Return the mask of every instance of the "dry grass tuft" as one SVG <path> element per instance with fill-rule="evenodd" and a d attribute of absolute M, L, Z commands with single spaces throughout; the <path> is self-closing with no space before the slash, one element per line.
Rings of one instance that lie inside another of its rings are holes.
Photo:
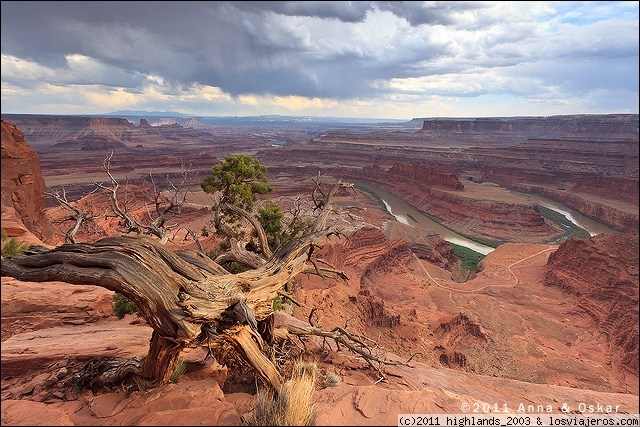
<path fill-rule="evenodd" d="M 321 388 L 334 387 L 338 386 L 341 382 L 341 378 L 339 374 L 338 374 L 333 371 L 328 370 L 324 370 L 319 376 L 319 380 L 318 382 Z"/>
<path fill-rule="evenodd" d="M 174 383 L 178 383 L 183 374 L 186 372 L 187 362 L 183 359 L 179 359 L 176 364 L 173 372 L 170 378 L 170 382 Z"/>
<path fill-rule="evenodd" d="M 283 385 L 280 395 L 276 395 L 270 390 L 259 390 L 257 394 L 252 415 L 247 421 L 247 425 L 294 426 L 310 426 L 313 420 L 314 410 L 312 399 L 317 377 L 317 364 L 299 361 L 294 365 L 291 378 Z"/>

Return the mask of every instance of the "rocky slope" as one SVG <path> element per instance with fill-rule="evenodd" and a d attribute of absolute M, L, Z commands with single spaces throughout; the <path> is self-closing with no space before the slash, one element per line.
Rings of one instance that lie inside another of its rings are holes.
<path fill-rule="evenodd" d="M 125 119 L 116 118 L 94 117 L 46 116 L 34 115 L 2 115 L 4 119 L 16 124 L 22 128 L 28 141 L 35 149 L 39 150 L 44 147 L 50 147 L 58 143 L 73 143 L 80 144 L 85 140 L 89 143 L 96 138 L 114 143 L 122 140 L 123 134 L 135 130 L 136 126 Z"/>
<path fill-rule="evenodd" d="M 556 137 L 577 139 L 586 137 L 607 140 L 612 140 L 626 137 L 633 134 L 638 135 L 638 126 L 637 115 L 627 114 L 620 114 L 616 115 L 572 115 L 537 117 L 510 117 L 455 119 L 424 119 L 420 132 L 447 137 L 454 135 L 470 138 L 478 137 L 483 139 L 488 135 L 492 135 L 495 142 L 503 137 L 512 140 L 516 138 L 526 139 L 537 138 L 552 138 Z"/>
<path fill-rule="evenodd" d="M 324 170 L 339 164 L 346 175 L 366 177 L 364 168 L 376 163 L 388 171 L 395 163 L 414 164 L 446 171 L 459 177 L 462 181 L 493 182 L 510 189 L 540 192 L 566 203 L 592 217 L 622 231 L 638 233 L 638 115 L 583 115 L 576 116 L 475 119 L 436 119 L 424 120 L 424 130 L 416 132 L 408 130 L 329 130 L 311 139 L 308 143 L 292 145 L 286 150 L 266 150 L 258 154 L 266 161 L 280 167 L 286 165 L 301 167 L 309 165 Z"/>
<path fill-rule="evenodd" d="M 213 136 L 209 133 L 187 128 L 177 124 L 172 124 L 152 126 L 143 118 L 138 126 L 125 118 L 105 117 L 58 116 L 23 115 L 3 114 L 3 119 L 14 123 L 22 128 L 26 138 L 32 146 L 41 156 L 47 154 L 49 150 L 106 150 L 139 147 L 162 147 L 168 142 L 177 142 L 185 146 L 205 146 L 217 142 Z M 171 149 L 183 149 L 186 147 L 171 147 Z"/>
<path fill-rule="evenodd" d="M 610 345 L 610 355 L 612 362 L 622 374 L 626 371 L 638 376 L 638 355 L 639 313 L 638 309 L 639 275 L 638 240 L 637 236 L 621 234 L 603 234 L 587 239 L 571 239 L 563 243 L 549 259 L 545 279 L 545 284 L 556 287 L 576 297 L 576 309 L 584 312 L 593 318 L 601 330 L 608 338 Z"/>
<path fill-rule="evenodd" d="M 637 240 L 608 240 L 604 237 L 573 241 L 564 246 L 507 242 L 487 256 L 473 280 L 456 284 L 446 268 L 453 258 L 440 240 L 423 235 L 410 243 L 398 238 L 410 232 L 388 224 L 393 220 L 368 193 L 347 192 L 339 194 L 330 221 L 346 235 L 339 239 L 330 239 L 317 253 L 347 273 L 347 281 L 300 274 L 294 284 L 296 300 L 305 304 L 292 310 L 298 322 L 312 321 L 327 330 L 339 326 L 375 339 L 374 352 L 407 365 L 387 367 L 385 381 L 362 360 L 317 339 L 300 344 L 324 369 L 336 371 L 342 379 L 340 386 L 316 390 L 317 425 L 348 425 L 396 424 L 398 413 L 460 413 L 462 404 L 504 403 L 514 412 L 520 404 L 549 406 L 557 414 L 564 402 L 575 409 L 580 402 L 620 405 L 623 412 L 638 413 L 637 329 L 638 281 Z M 2 425 L 51 425 L 193 424 L 239 425 L 252 405 L 254 380 L 235 383 L 230 371 L 205 359 L 206 349 L 190 349 L 184 352 L 188 370 L 179 382 L 143 392 L 97 393 L 74 390 L 73 381 L 84 362 L 102 355 L 128 357 L 146 354 L 151 329 L 131 316 L 119 322 L 108 311 L 110 293 L 104 289 L 52 283 L 36 285 L 2 278 Z M 396 188 L 409 193 L 429 181 L 429 196 L 449 201 L 449 211 L 460 210 L 460 196 L 473 205 L 494 194 L 494 188 L 472 182 L 482 176 L 462 173 L 468 165 L 448 169 L 461 150 L 439 151 L 439 164 L 406 162 L 408 154 L 396 146 L 397 158 L 387 159 L 385 150 L 372 145 L 370 150 L 354 150 L 359 156 L 349 168 L 334 166 L 349 157 L 340 149 L 327 168 L 323 157 L 301 149 L 302 157 L 284 161 L 276 178 L 290 184 L 277 198 L 289 210 L 293 205 L 296 177 L 313 177 L 321 169 L 336 178 L 378 163 L 382 172 L 406 184 Z M 197 230 L 202 223 L 196 208 L 184 217 Z M 126 170 L 155 161 L 142 154 Z M 105 220 L 100 223 L 100 234 L 116 226 Z M 494 152 L 497 163 L 504 162 L 503 152 Z M 522 221 L 517 211 L 509 211 L 515 222 Z M 62 169 L 64 156 L 55 159 Z M 479 206 L 495 213 L 497 207 Z M 429 203 L 424 191 L 420 203 Z M 540 173 L 537 165 L 528 171 Z M 311 317 L 309 307 L 318 308 Z M 488 216 L 483 226 L 491 227 Z M 283 152 L 281 147 L 267 153 Z"/>
<path fill-rule="evenodd" d="M 474 197 L 469 190 L 465 191 L 465 187 L 458 178 L 449 172 L 418 165 L 395 164 L 388 170 L 378 166 L 363 169 L 361 174 L 347 175 L 351 178 L 375 184 L 394 194 L 400 195 L 411 205 L 459 231 L 474 236 L 496 240 L 515 241 L 540 241 L 558 234 L 560 230 L 548 224 L 533 204 L 510 201 L 504 196 L 502 201 Z"/>
<path fill-rule="evenodd" d="M 326 329 L 345 325 L 353 332 L 365 334 L 377 341 L 376 354 L 404 363 L 412 355 L 416 356 L 408 366 L 386 367 L 386 381 L 378 382 L 378 374 L 359 358 L 322 344 L 322 340 L 306 340 L 304 346 L 323 368 L 339 373 L 342 385 L 316 390 L 317 425 L 361 425 L 392 424 L 399 413 L 460 413 L 461 404 L 504 403 L 515 414 L 520 404 L 540 405 L 560 414 L 563 402 L 575 409 L 580 402 L 597 402 L 621 406 L 622 412 L 637 413 L 638 401 L 631 375 L 625 379 L 630 385 L 627 394 L 615 394 L 611 368 L 601 347 L 601 336 L 575 311 L 574 296 L 541 284 L 548 254 L 556 248 L 542 245 L 507 244 L 488 255 L 477 278 L 465 284 L 453 283 L 442 268 L 417 260 L 404 240 L 388 241 L 380 229 L 368 226 L 349 235 L 347 239 L 328 241 L 320 251 L 325 259 L 342 268 L 350 278 L 346 281 L 300 276 L 295 285 L 296 299 L 309 307 L 318 307 L 314 322 Z M 101 355 L 128 357 L 145 354 L 152 330 L 131 317 L 118 321 L 103 311 L 107 290 L 56 283 L 40 288 L 2 278 L 2 295 L 32 314 L 23 318 L 19 328 L 9 328 L 2 342 L 2 425 L 46 425 L 54 421 L 62 425 L 173 424 L 205 422 L 220 425 L 237 425 L 251 408 L 252 396 L 234 388 L 222 367 L 203 362 L 206 349 L 185 350 L 188 371 L 179 382 L 143 392 L 94 393 L 74 390 L 72 380 L 84 362 Z M 294 313 L 303 323 L 309 316 L 308 309 L 298 308 Z M 58 295 L 54 298 L 44 297 L 49 290 Z M 91 295 L 106 294 L 102 302 Z"/>
<path fill-rule="evenodd" d="M 31 150 L 25 141 L 22 131 L 14 125 L 3 120 L 1 124 L 1 151 L 2 187 L 1 198 L 3 217 L 3 228 L 5 228 L 4 221 L 5 212 L 8 207 L 7 215 L 11 216 L 15 211 L 15 216 L 22 222 L 28 231 L 34 234 L 40 239 L 45 239 L 51 236 L 52 232 L 51 227 L 43 212 L 45 183 L 41 171 L 39 159 L 35 152 Z M 20 235 L 19 228 L 15 227 L 10 230 L 9 237 Z"/>

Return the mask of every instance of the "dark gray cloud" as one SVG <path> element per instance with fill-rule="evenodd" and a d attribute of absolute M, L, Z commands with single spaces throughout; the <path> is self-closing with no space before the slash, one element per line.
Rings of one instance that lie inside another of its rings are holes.
<path fill-rule="evenodd" d="M 287 16 L 298 16 L 313 17 L 327 19 L 336 19 L 345 22 L 360 22 L 364 20 L 368 11 L 372 9 L 371 2 L 367 1 L 259 1 L 243 1 L 239 2 L 234 2 L 234 7 L 243 10 L 250 10 L 256 12 L 271 12 Z"/>
<path fill-rule="evenodd" d="M 403 18 L 412 25 L 420 25 L 424 24 L 437 25 L 454 25 L 460 23 L 460 14 L 467 11 L 473 11 L 483 9 L 487 7 L 483 2 L 473 1 L 451 1 L 431 2 L 409 1 L 376 1 L 375 4 L 379 9 L 389 11 L 399 17 Z"/>
<path fill-rule="evenodd" d="M 304 21 L 298 28 L 282 25 L 281 16 L 333 19 L 343 22 L 360 22 L 373 7 L 370 2 L 166 2 L 159 3 L 138 2 L 2 2 L 2 52 L 49 66 L 59 68 L 70 67 L 64 56 L 72 52 L 85 55 L 133 74 L 159 74 L 167 80 L 188 84 L 195 82 L 216 86 L 233 95 L 248 93 L 310 96 L 351 97 L 371 91 L 371 80 L 411 74 L 410 65 L 401 63 L 386 64 L 384 59 L 356 57 L 358 39 L 350 52 L 318 51 L 314 44 L 323 34 L 305 34 Z M 423 45 L 419 56 L 427 57 L 441 51 L 443 47 Z M 407 48 L 406 56 L 415 59 L 416 53 Z M 394 14 L 402 10 L 394 8 Z"/>
<path fill-rule="evenodd" d="M 514 91 L 520 95 L 531 85 L 540 91 L 555 91 L 574 94 L 584 91 L 622 90 L 626 87 L 637 95 L 637 84 L 625 84 L 621 71 L 637 77 L 638 47 L 638 5 L 630 3 L 557 3 L 528 2 L 397 2 L 393 1 L 327 2 L 322 1 L 286 2 L 39 2 L 3 1 L 1 19 L 3 82 L 23 89 L 44 82 L 59 85 L 101 85 L 127 88 L 130 93 L 141 93 L 148 81 L 161 82 L 161 90 L 169 96 L 199 85 L 213 86 L 230 95 L 294 95 L 312 98 L 371 99 L 385 93 L 430 94 L 449 96 Z M 566 70 L 556 70 L 553 63 L 566 65 Z M 415 83 L 401 80 L 409 78 L 420 79 Z"/>

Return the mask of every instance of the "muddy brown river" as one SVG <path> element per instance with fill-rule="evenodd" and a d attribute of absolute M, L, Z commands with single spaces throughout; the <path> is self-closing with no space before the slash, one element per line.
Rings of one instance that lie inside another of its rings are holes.
<path fill-rule="evenodd" d="M 373 185 L 358 183 L 358 186 L 378 196 L 382 201 L 386 210 L 400 222 L 417 228 L 438 233 L 445 241 L 463 246 L 485 255 L 491 252 L 495 248 L 480 244 L 456 233 L 435 222 L 399 197 Z M 533 202 L 541 205 L 560 213 L 576 225 L 586 230 L 593 236 L 597 234 L 615 232 L 612 229 L 558 202 L 538 195 L 518 193 L 528 198 Z"/>

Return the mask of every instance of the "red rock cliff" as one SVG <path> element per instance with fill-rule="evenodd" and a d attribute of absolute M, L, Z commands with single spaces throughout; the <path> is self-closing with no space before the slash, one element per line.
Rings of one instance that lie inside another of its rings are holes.
<path fill-rule="evenodd" d="M 2 170 L 1 179 L 1 202 L 4 212 L 6 208 L 13 209 L 26 228 L 41 239 L 49 237 L 52 233 L 51 226 L 43 213 L 45 183 L 41 171 L 39 159 L 35 152 L 31 150 L 25 141 L 22 131 L 14 125 L 3 120 L 1 124 L 1 166 Z"/>
<path fill-rule="evenodd" d="M 425 119 L 420 132 L 447 134 L 488 134 L 511 136 L 522 136 L 527 138 L 538 137 L 581 137 L 585 136 L 603 139 L 613 139 L 633 135 L 638 136 L 638 116 L 631 114 L 611 114 L 609 115 L 566 115 L 543 117 L 527 117 L 511 118 L 507 117 L 456 119 Z"/>
<path fill-rule="evenodd" d="M 518 203 L 498 202 L 465 197 L 464 186 L 454 174 L 446 171 L 415 165 L 396 164 L 388 170 L 377 166 L 363 168 L 361 173 L 355 179 L 375 184 L 392 193 L 402 197 L 405 201 L 419 210 L 437 218 L 455 229 L 474 236 L 495 240 L 538 241 L 550 238 L 558 234 L 559 230 L 546 222 L 534 205 Z M 344 176 L 351 177 L 347 172 Z"/>
<path fill-rule="evenodd" d="M 603 234 L 587 239 L 570 239 L 563 243 L 549 258 L 544 284 L 561 288 L 565 291 L 576 296 L 578 308 L 588 314 L 608 337 L 610 344 L 612 362 L 619 367 L 637 376 L 638 372 L 639 294 L 639 245 L 637 236 L 626 234 Z"/>

